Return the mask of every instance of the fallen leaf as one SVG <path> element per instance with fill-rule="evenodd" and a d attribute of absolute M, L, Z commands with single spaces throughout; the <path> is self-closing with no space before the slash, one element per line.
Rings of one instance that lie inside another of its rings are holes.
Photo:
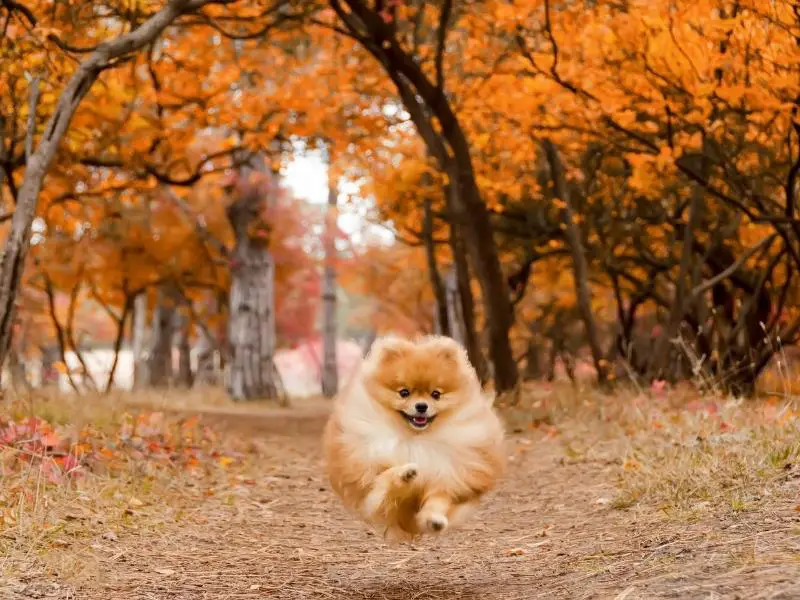
<path fill-rule="evenodd" d="M 521 556 L 525 554 L 526 554 L 526 550 L 523 548 L 512 548 L 514 549 L 509 549 L 504 552 L 505 557 L 506 556 Z"/>
<path fill-rule="evenodd" d="M 623 470 L 629 471 L 638 469 L 641 467 L 641 463 L 633 457 L 629 457 L 623 464 Z"/>
<path fill-rule="evenodd" d="M 131 497 L 128 502 L 128 506 L 129 506 L 133 508 L 140 508 L 144 506 L 144 502 L 135 497 Z"/>

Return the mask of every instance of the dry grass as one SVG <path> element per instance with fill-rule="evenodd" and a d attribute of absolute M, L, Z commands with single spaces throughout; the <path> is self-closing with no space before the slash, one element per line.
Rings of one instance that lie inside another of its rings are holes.
<path fill-rule="evenodd" d="M 566 461 L 599 461 L 618 465 L 617 480 L 618 491 L 612 506 L 625 508 L 637 503 L 646 503 L 671 512 L 678 518 L 691 518 L 679 512 L 687 509 L 706 510 L 711 504 L 737 511 L 749 510 L 764 491 L 800 474 L 800 412 L 796 400 L 770 398 L 749 401 L 699 395 L 687 386 L 670 392 L 655 393 L 634 389 L 609 396 L 595 391 L 558 387 L 530 389 L 521 404 L 507 411 L 509 424 L 519 432 L 535 427 L 557 436 L 563 445 Z"/>
<path fill-rule="evenodd" d="M 181 517 L 200 500 L 249 478 L 258 460 L 258 447 L 248 440 L 218 439 L 215 433 L 181 412 L 194 400 L 203 408 L 228 408 L 221 392 L 214 394 L 117 394 L 79 397 L 37 393 L 6 400 L 2 416 L 7 421 L 20 423 L 32 417 L 53 425 L 53 432 L 81 465 L 66 474 L 55 466 L 50 452 L 40 448 L 29 450 L 23 440 L 10 446 L 0 446 L 0 578 L 22 573 L 36 565 L 69 578 L 93 567 L 75 557 L 133 530 L 142 535 L 152 534 Z"/>
<path fill-rule="evenodd" d="M 229 404 L 219 396 L 173 394 L 118 399 L 97 409 L 50 399 L 37 406 L 55 419 L 107 420 L 110 436 L 131 407 L 164 410 L 169 427 L 181 421 L 180 411 L 203 411 L 203 420 L 214 425 L 221 456 L 210 457 L 203 469 L 195 472 L 151 461 L 133 460 L 112 474 L 92 474 L 71 486 L 37 491 L 38 505 L 28 504 L 27 524 L 10 531 L 5 575 L 13 577 L 11 599 L 49 593 L 58 598 L 238 598 L 461 599 L 596 598 L 734 598 L 800 597 L 798 485 L 798 426 L 794 404 L 787 400 L 743 403 L 696 395 L 689 387 L 658 394 L 634 389 L 611 396 L 564 386 L 523 389 L 518 407 L 502 409 L 509 426 L 510 476 L 465 531 L 410 546 L 388 546 L 345 513 L 323 479 L 320 468 L 319 436 L 325 416 L 325 403 L 312 400 L 291 408 Z M 34 491 L 37 474 L 29 473 L 25 484 Z M 235 457 L 231 464 L 219 464 L 222 456 Z"/>

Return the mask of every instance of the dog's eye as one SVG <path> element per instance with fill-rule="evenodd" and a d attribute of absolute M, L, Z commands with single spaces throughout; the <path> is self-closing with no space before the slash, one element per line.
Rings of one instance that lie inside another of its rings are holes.
<path fill-rule="evenodd" d="M 399 391 L 399 393 L 400 397 L 405 398 L 409 397 L 410 396 L 410 392 L 408 389 L 404 388 Z"/>
<path fill-rule="evenodd" d="M 435 390 L 431 392 L 431 397 L 435 400 L 439 400 L 441 396 L 441 392 L 437 390 Z"/>

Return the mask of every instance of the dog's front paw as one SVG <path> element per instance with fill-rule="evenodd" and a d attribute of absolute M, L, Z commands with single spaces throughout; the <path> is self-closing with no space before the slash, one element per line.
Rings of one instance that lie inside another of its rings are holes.
<path fill-rule="evenodd" d="M 408 463 L 402 467 L 399 473 L 400 480 L 405 483 L 409 483 L 413 481 L 417 477 L 418 473 L 418 468 L 416 464 L 412 463 Z"/>

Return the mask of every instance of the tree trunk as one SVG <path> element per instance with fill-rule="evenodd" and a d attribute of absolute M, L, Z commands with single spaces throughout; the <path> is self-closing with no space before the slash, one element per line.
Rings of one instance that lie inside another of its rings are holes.
<path fill-rule="evenodd" d="M 431 155 L 436 158 L 441 169 L 449 176 L 452 193 L 448 195 L 448 204 L 455 221 L 464 227 L 465 240 L 481 290 L 489 337 L 489 349 L 494 370 L 496 391 L 503 392 L 515 389 L 519 372 L 510 346 L 509 333 L 514 320 L 513 310 L 494 240 L 489 211 L 480 194 L 473 167 L 469 142 L 445 91 L 444 70 L 438 68 L 436 84 L 422 67 L 418 57 L 407 52 L 396 38 L 393 26 L 386 23 L 379 8 L 370 8 L 367 3 L 348 0 L 344 2 L 329 2 L 330 6 L 353 35 L 381 64 L 397 88 L 403 103 Z M 443 44 L 452 19 L 447 18 L 450 9 L 443 8 L 443 18 L 438 27 Z"/>
<path fill-rule="evenodd" d="M 198 328 L 198 342 L 196 347 L 197 359 L 197 365 L 195 377 L 193 383 L 195 387 L 210 386 L 216 385 L 218 381 L 215 357 L 215 347 L 206 330 Z"/>
<path fill-rule="evenodd" d="M 656 342 L 652 360 L 649 371 L 649 378 L 660 378 L 665 377 L 672 348 L 672 340 L 676 338 L 684 318 L 686 306 L 686 299 L 691 285 L 694 232 L 699 220 L 699 211 L 703 193 L 701 186 L 697 185 L 693 191 L 689 206 L 688 222 L 683 232 L 682 244 L 679 270 L 667 323 Z"/>
<path fill-rule="evenodd" d="M 218 367 L 216 363 L 216 357 L 218 349 L 212 328 L 198 323 L 196 328 L 198 339 L 196 346 L 197 364 L 193 385 L 197 387 L 205 387 L 217 385 L 219 379 L 218 374 Z M 210 316 L 214 314 L 218 310 L 215 296 L 212 295 L 207 298 L 206 304 L 207 308 L 206 314 Z"/>
<path fill-rule="evenodd" d="M 464 323 L 462 315 L 462 308 L 458 284 L 456 269 L 454 268 L 447 272 L 444 283 L 445 289 L 445 305 L 447 316 L 447 321 L 451 324 L 450 331 L 450 337 L 467 348 Z"/>
<path fill-rule="evenodd" d="M 119 363 L 119 358 L 125 334 L 125 328 L 132 305 L 132 300 L 130 296 L 126 296 L 121 315 L 116 320 L 117 331 L 113 348 L 114 356 L 107 378 L 104 391 L 107 395 L 113 389 L 116 371 Z"/>
<path fill-rule="evenodd" d="M 8 369 L 11 387 L 17 395 L 30 391 L 30 383 L 29 385 L 25 364 L 16 349 L 12 347 L 9 351 L 8 356 Z"/>
<path fill-rule="evenodd" d="M 43 273 L 45 283 L 44 287 L 48 302 L 49 314 L 56 336 L 58 355 L 65 371 L 65 375 L 70 386 L 77 394 L 81 394 L 81 390 L 73 377 L 67 356 L 67 337 L 64 328 L 59 320 L 56 308 L 55 294 L 55 290 L 51 280 L 46 273 Z M 58 377 L 56 373 L 56 382 Z"/>
<path fill-rule="evenodd" d="M 323 361 L 321 377 L 321 385 L 323 396 L 327 398 L 332 398 L 338 393 L 338 371 L 336 350 L 337 334 L 336 311 L 337 307 L 336 280 L 336 249 L 337 213 L 337 190 L 331 174 L 331 168 L 329 164 L 329 180 L 328 203 L 325 228 L 325 258 L 322 301 L 323 305 Z"/>
<path fill-rule="evenodd" d="M 29 377 L 28 367 L 23 357 L 24 344 L 27 337 L 30 321 L 26 319 L 17 334 L 17 338 L 13 340 L 9 349 L 8 358 L 8 373 L 11 387 L 17 395 L 24 392 L 29 392 L 32 387 L 32 383 Z"/>
<path fill-rule="evenodd" d="M 167 387 L 171 382 L 173 373 L 172 362 L 172 352 L 173 330 L 175 319 L 175 301 L 172 292 L 163 288 L 158 288 L 152 323 L 151 344 L 148 361 L 149 385 L 158 388 Z"/>
<path fill-rule="evenodd" d="M 280 398 L 279 377 L 274 361 L 274 352 L 276 347 L 274 304 L 274 262 L 268 247 L 268 238 L 251 236 L 251 230 L 256 227 L 262 214 L 268 191 L 244 184 L 237 192 L 237 196 L 227 209 L 227 216 L 235 235 L 235 247 L 232 254 L 231 285 L 229 303 L 228 343 L 230 350 L 229 364 L 228 391 L 233 399 L 239 401 Z M 248 170 L 242 169 L 239 178 L 246 181 Z"/>
<path fill-rule="evenodd" d="M 192 385 L 191 351 L 190 340 L 190 320 L 187 315 L 177 311 L 175 325 L 175 346 L 178 351 L 178 368 L 175 383 L 178 387 L 189 389 Z"/>
<path fill-rule="evenodd" d="M 451 223 L 450 234 L 450 243 L 454 264 L 454 270 L 448 275 L 447 289 L 447 296 L 448 316 L 451 326 L 451 330 L 459 336 L 457 340 L 465 346 L 471 363 L 476 370 L 482 383 L 486 382 L 487 374 L 487 366 L 481 348 L 478 336 L 475 328 L 474 305 L 468 261 L 460 234 L 460 229 L 455 223 Z"/>
<path fill-rule="evenodd" d="M 451 336 L 451 328 L 448 310 L 448 297 L 446 289 L 437 265 L 431 200 L 426 198 L 423 204 L 424 215 L 423 230 L 423 238 L 427 261 L 428 273 L 436 303 L 435 320 L 438 335 Z"/>
<path fill-rule="evenodd" d="M 147 341 L 147 292 L 145 291 L 137 295 L 134 301 L 133 316 L 131 336 L 131 343 L 133 358 L 133 389 L 138 390 L 146 388 L 149 383 L 148 364 Z"/>
<path fill-rule="evenodd" d="M 54 345 L 50 345 L 42 348 L 40 384 L 43 387 L 57 386 L 59 382 L 59 374 L 55 366 L 60 359 L 61 354 L 59 346 Z M 76 386 L 68 369 L 66 375 L 72 388 L 77 391 Z"/>
<path fill-rule="evenodd" d="M 542 364 L 541 346 L 537 343 L 535 339 L 531 339 L 528 343 L 528 347 L 526 353 L 526 365 L 523 374 L 524 380 L 529 381 L 538 380 L 542 378 L 544 374 L 544 370 Z"/>
<path fill-rule="evenodd" d="M 31 227 L 36 214 L 42 183 L 75 111 L 101 72 L 116 59 L 134 52 L 152 42 L 179 16 L 192 4 L 190 0 L 173 0 L 134 30 L 102 44 L 82 61 L 59 97 L 55 110 L 48 122 L 38 145 L 33 153 L 33 130 L 29 131 L 28 152 L 23 180 L 17 196 L 16 206 L 0 263 L 0 366 L 4 363 L 10 344 L 15 305 L 29 244 Z M 38 96 L 38 90 L 32 90 L 32 96 Z M 32 100 L 32 109 L 35 114 L 36 105 Z M 32 118 L 30 122 L 35 126 L 36 119 Z"/>
<path fill-rule="evenodd" d="M 576 297 L 597 374 L 599 384 L 604 387 L 608 382 L 608 374 L 607 363 L 599 338 L 599 334 L 591 307 L 591 292 L 588 280 L 588 266 L 579 228 L 575 221 L 572 195 L 566 180 L 562 161 L 554 144 L 549 140 L 545 140 L 543 144 L 549 165 L 556 195 L 564 204 L 561 214 L 565 227 L 565 232 L 571 254 Z"/>
<path fill-rule="evenodd" d="M 464 225 L 466 247 L 470 254 L 481 289 L 483 305 L 489 337 L 489 353 L 492 363 L 496 391 L 501 392 L 512 390 L 516 386 L 518 378 L 518 369 L 511 350 L 509 334 L 513 321 L 513 310 L 497 253 L 488 211 L 479 194 L 467 148 L 456 154 L 467 154 L 458 167 L 457 186 L 458 199 L 452 203 L 457 207 L 456 219 Z"/>
<path fill-rule="evenodd" d="M 362 343 L 362 355 L 367 356 L 377 338 L 377 334 L 375 330 L 371 329 L 368 333 L 364 339 Z"/>

